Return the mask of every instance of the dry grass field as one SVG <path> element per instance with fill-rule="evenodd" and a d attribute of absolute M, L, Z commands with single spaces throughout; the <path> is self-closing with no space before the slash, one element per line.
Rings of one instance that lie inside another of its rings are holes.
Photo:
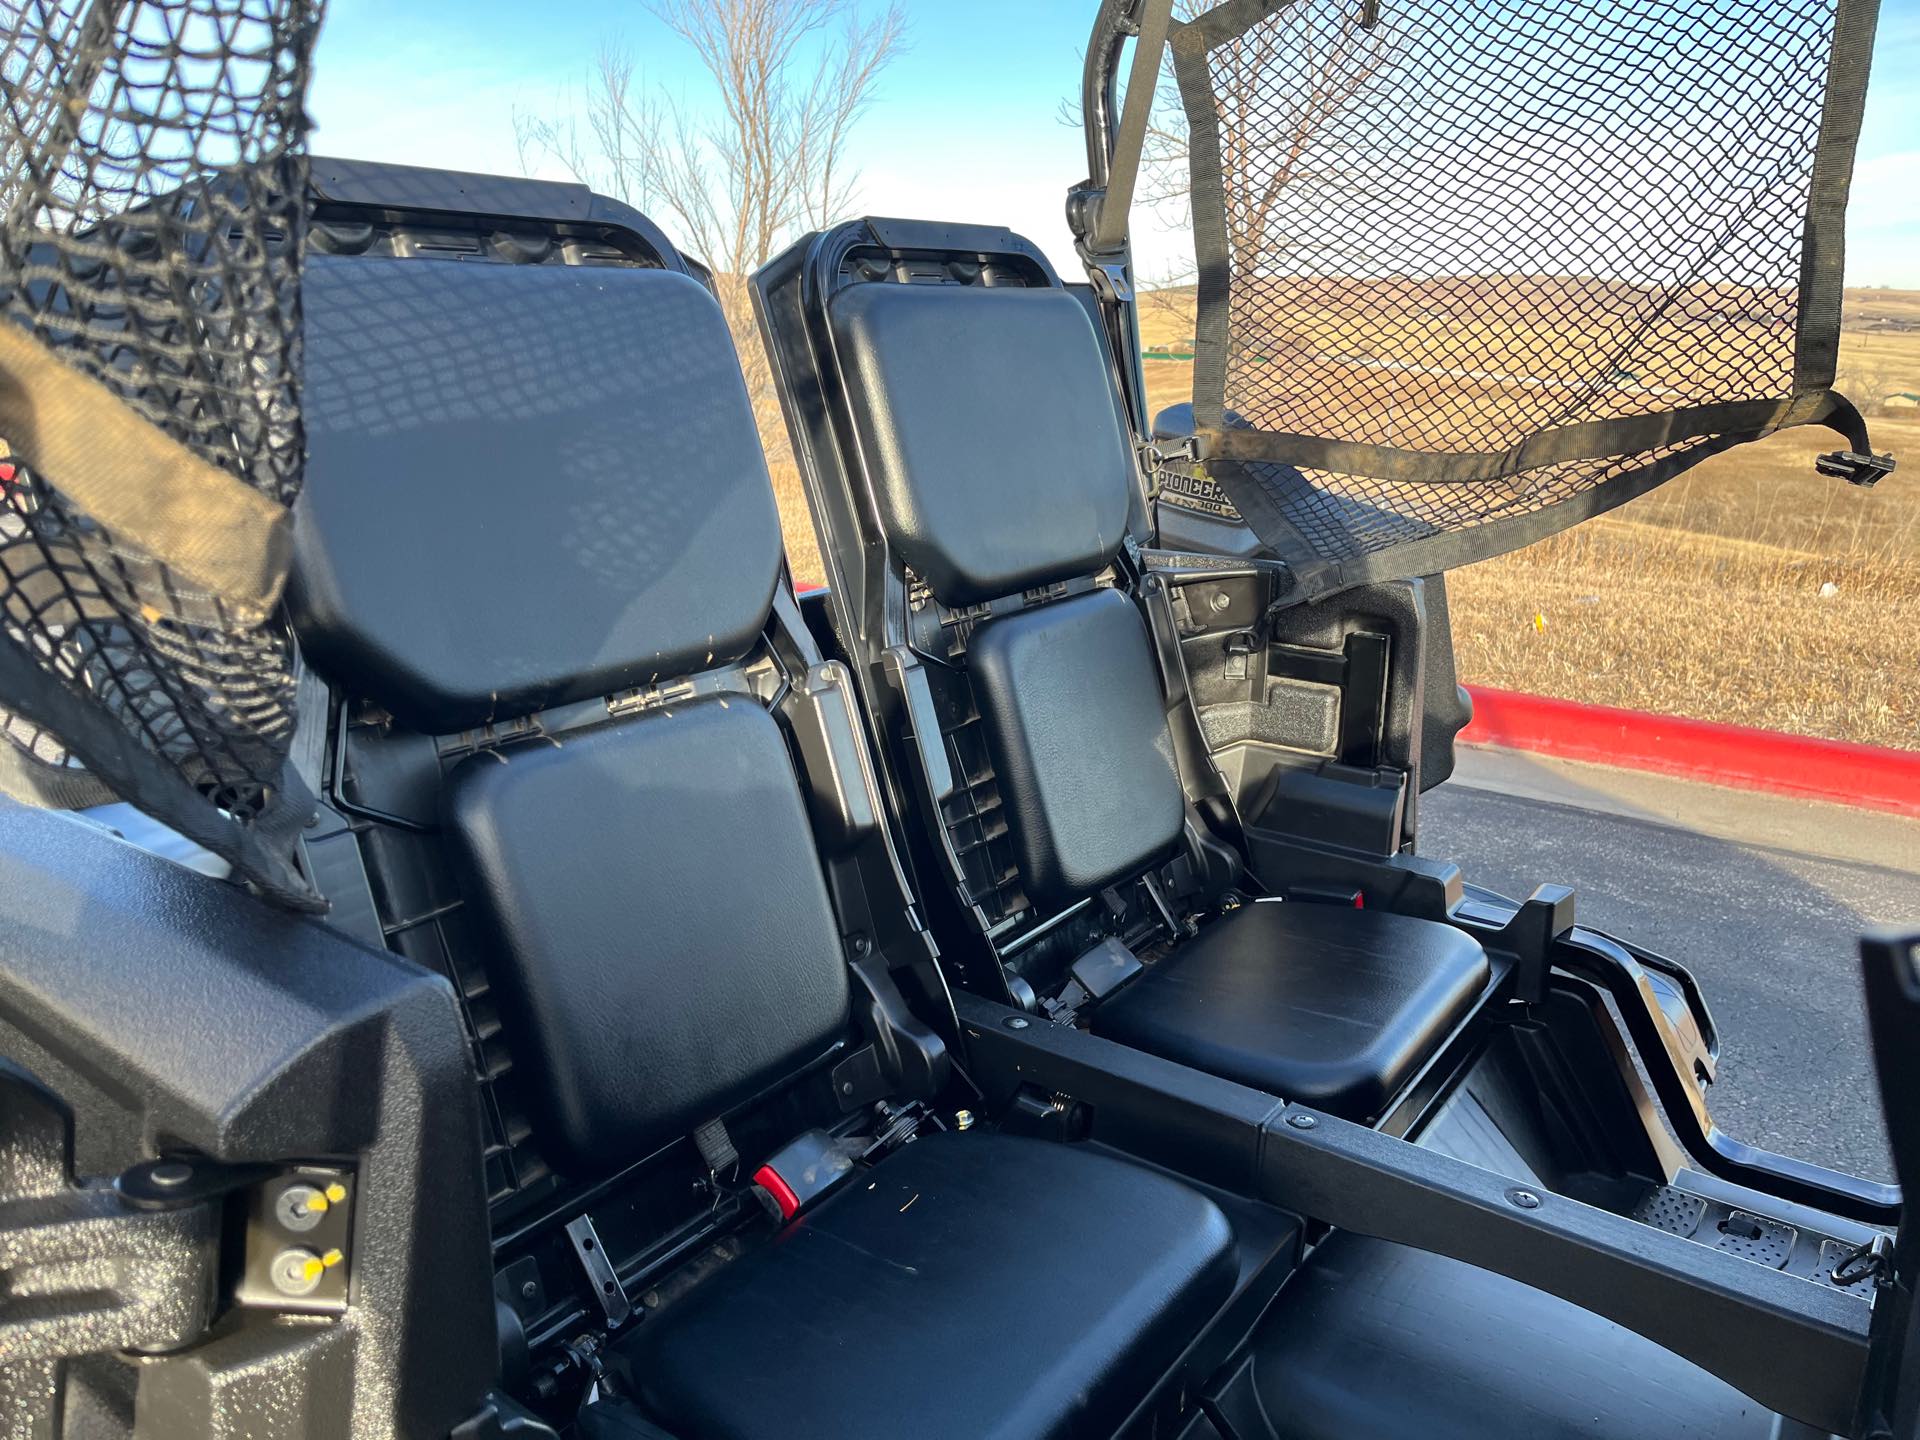
<path fill-rule="evenodd" d="M 1836 443 L 1827 431 L 1795 430 L 1712 458 L 1649 496 L 1534 547 L 1455 572 L 1450 583 L 1455 640 L 1463 680 L 1575 699 L 1885 745 L 1920 749 L 1920 408 L 1887 404 L 1885 396 L 1920 391 L 1920 293 L 1858 290 L 1848 294 L 1839 386 L 1871 412 L 1876 445 L 1901 457 L 1905 468 L 1869 492 L 1814 474 L 1811 457 Z M 1175 346 L 1192 335 L 1191 290 L 1150 293 L 1142 305 L 1143 345 Z M 1148 360 L 1145 371 L 1154 408 L 1190 397 L 1191 363 Z"/>
<path fill-rule="evenodd" d="M 795 582 L 802 587 L 825 584 L 825 574 L 798 469 L 792 459 L 784 432 L 774 436 L 762 433 L 768 454 L 770 471 L 781 517 L 787 555 Z"/>

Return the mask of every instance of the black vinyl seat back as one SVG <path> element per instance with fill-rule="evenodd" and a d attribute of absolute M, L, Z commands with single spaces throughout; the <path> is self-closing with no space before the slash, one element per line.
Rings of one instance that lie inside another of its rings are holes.
<path fill-rule="evenodd" d="M 960 608 L 1096 571 L 1114 559 L 1126 537 L 1132 462 L 1098 339 L 1085 309 L 1062 288 L 989 288 L 883 283 L 856 284 L 832 296 L 828 309 L 878 514 L 891 544 L 942 605 Z"/>
<path fill-rule="evenodd" d="M 325 481 L 299 508 L 292 604 L 308 660 L 383 703 L 409 727 L 437 735 L 736 662 L 760 639 L 781 563 L 780 527 L 743 384 L 716 301 L 692 278 L 663 269 L 517 265 L 314 256 L 306 328 L 313 403 L 308 425 L 311 462 Z"/>
<path fill-rule="evenodd" d="M 490 1083 L 495 1200 L 551 1168 L 582 1178 L 610 1172 L 727 1111 L 843 1044 L 850 1015 L 839 929 L 787 743 L 769 707 L 787 679 L 766 635 L 784 564 L 777 514 L 747 395 L 719 304 L 694 278 L 661 265 L 513 263 L 365 254 L 313 258 L 306 320 L 312 479 L 296 517 L 297 576 L 289 601 L 305 656 L 352 709 L 335 733 L 334 804 L 358 817 L 386 939 L 451 973 L 468 1007 L 481 1076 Z"/>
<path fill-rule="evenodd" d="M 1014 612 L 977 628 L 971 641 L 969 670 L 989 749 L 995 759 L 1020 869 L 1029 898 L 1050 909 L 1123 880 L 1166 854 L 1182 831 L 1184 801 L 1147 634 L 1136 606 L 1115 590 L 1099 589 L 1042 607 Z"/>
<path fill-rule="evenodd" d="M 756 280 L 778 360 L 782 333 L 812 327 L 808 353 L 782 359 L 790 378 L 811 365 L 841 430 L 809 439 L 816 458 L 831 446 L 851 502 L 836 519 L 834 497 L 814 495 L 838 606 L 852 614 L 882 731 L 923 788 L 918 818 L 933 821 L 922 852 L 945 871 L 922 884 L 950 888 L 978 934 L 1036 924 L 1168 860 L 1182 835 L 1185 810 L 1153 647 L 1137 603 L 1134 531 L 1142 514 L 1137 466 L 1110 363 L 1093 314 L 1021 237 L 988 228 L 869 219 L 825 234 L 770 265 Z M 851 557 L 878 553 L 883 574 L 861 569 Z"/>
<path fill-rule="evenodd" d="M 576 736 L 479 752 L 460 762 L 448 778 L 447 816 L 477 904 L 498 935 L 497 974 L 512 1007 L 509 1032 L 533 1059 L 550 1152 L 576 1174 L 608 1170 L 725 1113 L 826 1050 L 847 1027 L 847 986 L 836 926 L 791 765 L 776 723 L 757 702 L 711 696 L 672 711 L 585 730 Z"/>

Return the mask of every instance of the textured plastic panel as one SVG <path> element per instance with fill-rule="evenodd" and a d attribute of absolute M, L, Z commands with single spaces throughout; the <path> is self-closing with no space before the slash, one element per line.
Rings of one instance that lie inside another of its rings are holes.
<path fill-rule="evenodd" d="M 82 819 L 0 803 L 0 1052 L 57 1091 L 75 1111 L 77 1170 L 109 1175 L 160 1151 L 196 1151 L 220 1162 L 336 1157 L 353 1160 L 360 1178 L 354 1245 L 356 1293 L 345 1318 L 316 1330 L 243 1314 L 218 1326 L 217 1338 L 139 1367 L 135 1407 L 112 1402 L 114 1387 L 89 1384 L 87 1408 L 142 1423 L 140 1435 L 440 1435 L 476 1409 L 494 1374 L 495 1336 L 475 1094 L 453 997 L 443 981 L 218 881 L 140 851 Z"/>

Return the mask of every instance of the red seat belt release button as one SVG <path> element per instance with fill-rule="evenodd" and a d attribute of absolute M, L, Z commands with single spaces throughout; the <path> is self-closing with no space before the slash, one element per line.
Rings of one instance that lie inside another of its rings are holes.
<path fill-rule="evenodd" d="M 800 1209 L 800 1200 L 790 1185 L 769 1165 L 763 1165 L 754 1173 L 753 1180 L 772 1201 L 782 1220 L 792 1219 Z"/>
<path fill-rule="evenodd" d="M 769 1208 L 783 1221 L 790 1220 L 854 1175 L 860 1142 L 837 1139 L 824 1130 L 815 1129 L 805 1132 L 769 1157 L 752 1176 Z"/>

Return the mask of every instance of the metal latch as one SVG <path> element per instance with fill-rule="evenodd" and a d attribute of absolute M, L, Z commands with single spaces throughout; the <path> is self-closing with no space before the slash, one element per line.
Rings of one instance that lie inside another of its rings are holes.
<path fill-rule="evenodd" d="M 1125 263 L 1088 257 L 1086 261 L 1089 278 L 1100 299 L 1110 302 L 1125 303 L 1133 301 L 1134 294 Z M 1096 208 L 1104 199 L 1104 192 L 1087 192 L 1092 198 L 1091 202 Z"/>
<path fill-rule="evenodd" d="M 1893 1239 L 1885 1234 L 1876 1234 L 1868 1242 L 1857 1247 L 1833 1264 L 1830 1272 L 1832 1281 L 1837 1286 L 1846 1287 L 1871 1279 L 1876 1287 L 1891 1279 L 1893 1275 Z"/>
<path fill-rule="evenodd" d="M 695 683 L 690 679 L 682 679 L 662 685 L 631 690 L 609 697 L 605 703 L 609 717 L 617 717 L 659 709 L 671 704 L 692 698 L 696 692 Z"/>
<path fill-rule="evenodd" d="M 1851 451 L 1834 451 L 1816 456 L 1815 466 L 1819 474 L 1844 479 L 1849 483 L 1864 488 L 1870 488 L 1896 468 L 1896 459 L 1890 454 L 1881 455 Z"/>

